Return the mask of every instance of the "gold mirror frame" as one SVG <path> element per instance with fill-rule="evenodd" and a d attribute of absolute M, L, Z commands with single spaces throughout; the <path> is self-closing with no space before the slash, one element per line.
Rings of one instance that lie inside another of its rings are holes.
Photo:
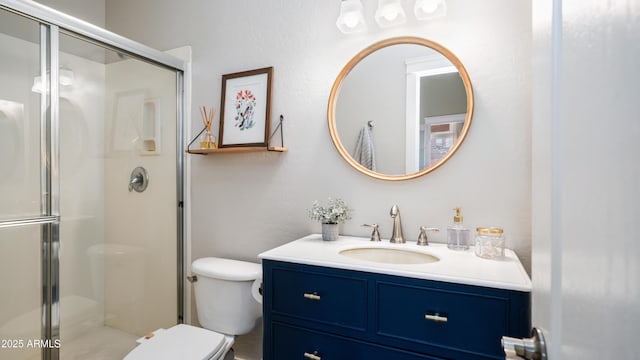
<path fill-rule="evenodd" d="M 395 181 L 412 179 L 430 173 L 444 164 L 458 149 L 466 137 L 472 120 L 474 104 L 473 91 L 470 79 L 466 70 L 459 59 L 450 51 L 443 46 L 437 43 L 426 39 L 415 37 L 396 37 L 374 43 L 357 54 L 346 64 L 337 77 L 332 87 L 328 104 L 328 122 L 331 139 L 336 148 L 345 161 L 358 171 L 364 174 L 378 179 Z M 344 147 L 341 142 L 338 135 L 335 114 L 335 109 L 338 95 L 344 79 L 358 63 L 369 55 L 380 49 L 394 45 L 399 45 L 402 44 L 408 44 L 421 45 L 432 49 L 438 52 L 448 59 L 457 69 L 463 81 L 467 98 L 467 109 L 463 127 L 459 136 L 452 148 L 439 160 L 435 163 L 417 172 L 401 175 L 389 175 L 373 171 L 363 166 L 355 160 Z"/>

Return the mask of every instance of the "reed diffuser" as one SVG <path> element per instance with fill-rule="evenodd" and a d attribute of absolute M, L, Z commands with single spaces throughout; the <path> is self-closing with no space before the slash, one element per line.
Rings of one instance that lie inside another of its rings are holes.
<path fill-rule="evenodd" d="M 213 136 L 211 132 L 211 128 L 213 120 L 215 113 L 215 109 L 211 108 L 210 112 L 208 114 L 206 109 L 203 105 L 201 108 L 201 113 L 205 127 L 205 131 L 202 138 L 200 142 L 200 149 L 215 149 L 217 146 Z"/>

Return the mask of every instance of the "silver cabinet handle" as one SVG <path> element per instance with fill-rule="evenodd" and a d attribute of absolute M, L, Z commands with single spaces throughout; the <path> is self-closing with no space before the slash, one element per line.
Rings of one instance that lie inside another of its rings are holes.
<path fill-rule="evenodd" d="M 432 314 L 426 314 L 425 317 L 426 320 L 437 322 L 444 323 L 448 322 L 448 318 L 445 316 L 440 316 L 439 314 L 435 314 L 431 315 Z"/>
<path fill-rule="evenodd" d="M 313 360 L 321 360 L 321 357 L 317 355 L 317 352 L 311 353 L 305 352 L 304 355 L 305 358 Z"/>
<path fill-rule="evenodd" d="M 321 296 L 316 293 L 305 293 L 303 294 L 304 298 L 312 300 L 321 300 Z"/>

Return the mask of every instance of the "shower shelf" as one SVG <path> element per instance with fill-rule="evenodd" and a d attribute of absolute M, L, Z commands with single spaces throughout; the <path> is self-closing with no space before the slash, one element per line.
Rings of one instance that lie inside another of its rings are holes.
<path fill-rule="evenodd" d="M 223 153 L 246 152 L 257 152 L 261 151 L 280 152 L 287 152 L 289 148 L 283 147 L 277 147 L 272 146 L 268 147 L 237 147 L 227 148 L 205 149 L 192 149 L 186 150 L 187 153 L 194 154 L 203 154 L 205 155 L 215 153 Z"/>

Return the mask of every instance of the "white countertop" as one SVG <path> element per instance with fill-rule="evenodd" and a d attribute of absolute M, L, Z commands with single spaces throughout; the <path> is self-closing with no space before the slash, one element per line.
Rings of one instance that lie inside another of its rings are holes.
<path fill-rule="evenodd" d="M 369 272 L 472 285 L 511 290 L 530 292 L 532 288 L 531 280 L 513 250 L 505 250 L 505 258 L 497 260 L 490 260 L 477 257 L 473 251 L 473 247 L 466 251 L 457 251 L 449 250 L 445 244 L 431 244 L 427 246 L 419 246 L 414 242 L 409 241 L 404 244 L 393 244 L 385 240 L 381 242 L 372 242 L 365 238 L 342 236 L 336 241 L 323 241 L 320 234 L 312 234 L 257 255 L 260 259 L 264 259 Z M 441 259 L 437 262 L 425 264 L 393 264 L 373 262 L 356 259 L 340 254 L 341 250 L 357 247 L 381 247 L 401 249 L 428 253 Z"/>

